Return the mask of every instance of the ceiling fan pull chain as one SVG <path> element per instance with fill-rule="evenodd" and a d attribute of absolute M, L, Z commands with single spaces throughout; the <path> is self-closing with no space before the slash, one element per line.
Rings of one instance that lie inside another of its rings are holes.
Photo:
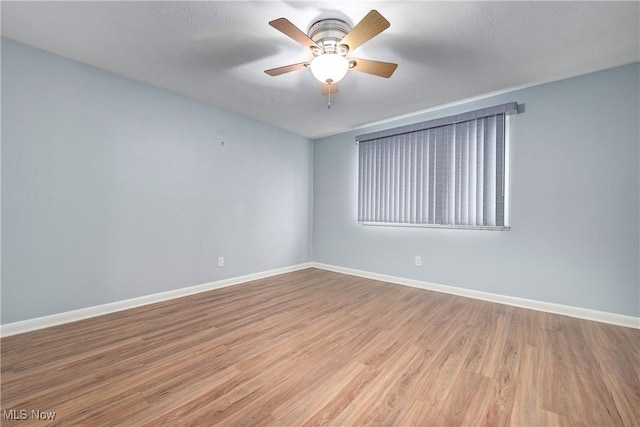
<path fill-rule="evenodd" d="M 328 109 L 332 108 L 331 107 L 331 83 L 329 83 L 328 86 Z"/>

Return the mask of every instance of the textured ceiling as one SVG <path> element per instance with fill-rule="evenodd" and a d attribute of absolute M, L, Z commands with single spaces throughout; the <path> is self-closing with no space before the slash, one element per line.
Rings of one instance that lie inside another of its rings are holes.
<path fill-rule="evenodd" d="M 234 1 L 212 2 L 23 2 L 1 1 L 2 36 L 142 82 L 188 96 L 312 138 L 334 134 L 370 123 L 489 93 L 551 81 L 634 62 L 640 61 L 639 2 L 448 2 L 412 1 L 356 2 Z M 329 111 L 319 85 L 308 69 L 271 78 L 263 70 L 310 59 L 309 52 L 267 24 L 271 20 L 284 16 L 304 31 L 320 17 L 338 17 L 355 24 L 371 9 L 376 9 L 391 22 L 390 28 L 355 51 L 354 57 L 399 63 L 399 67 L 390 80 L 351 71 L 340 84 L 340 92 L 332 97 L 332 107 Z"/>

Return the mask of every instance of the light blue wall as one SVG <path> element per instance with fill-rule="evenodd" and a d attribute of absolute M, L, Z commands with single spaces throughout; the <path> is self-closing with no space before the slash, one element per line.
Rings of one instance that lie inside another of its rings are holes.
<path fill-rule="evenodd" d="M 314 141 L 157 89 L 7 40 L 2 38 L 2 236 L 2 324 L 315 260 L 324 263 L 495 293 L 636 316 L 640 315 L 640 148 L 640 68 L 637 64 L 514 92 Z M 354 135 L 511 101 L 523 104 L 526 112 L 511 119 L 512 171 L 511 232 L 499 232 L 362 226 L 356 223 L 357 155 Z M 227 267 L 217 269 L 216 257 L 225 255 Z M 421 269 L 412 265 L 415 254 L 424 257 Z"/>
<path fill-rule="evenodd" d="M 2 324 L 87 307 L 310 261 L 311 217 L 312 141 L 300 136 L 8 40 L 2 39 Z M 216 268 L 217 256 L 225 256 L 226 268 Z"/>
<path fill-rule="evenodd" d="M 640 66 L 633 64 L 627 66 L 513 92 L 315 141 L 314 146 L 314 212 L 313 259 L 318 262 L 458 287 L 633 316 L 640 316 L 640 201 L 640 134 Z M 357 147 L 353 141 L 356 135 L 512 101 L 524 104 L 525 112 L 511 118 L 511 232 L 363 226 L 357 223 Z M 423 267 L 413 266 L 416 254 L 422 256 Z"/>

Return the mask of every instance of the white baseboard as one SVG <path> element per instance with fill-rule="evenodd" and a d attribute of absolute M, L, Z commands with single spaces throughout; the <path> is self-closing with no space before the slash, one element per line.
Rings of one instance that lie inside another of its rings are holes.
<path fill-rule="evenodd" d="M 605 323 L 640 329 L 640 318 L 636 317 L 564 305 L 496 294 L 381 274 L 360 270 L 314 262 L 310 262 L 297 265 L 270 270 L 184 288 L 154 294 L 106 304 L 0 325 L 0 337 L 5 337 L 111 313 L 221 288 L 240 284 L 256 280 L 312 267 L 344 274 L 445 293 L 503 304 Z"/>
<path fill-rule="evenodd" d="M 545 302 L 516 297 L 502 295 L 445 285 L 392 276 L 344 267 L 312 262 L 312 267 L 329 271 L 413 287 L 498 303 L 529 309 L 557 314 L 594 321 L 632 328 L 640 329 L 640 318 L 632 316 L 600 311 L 577 307 Z"/>
<path fill-rule="evenodd" d="M 312 267 L 311 262 L 302 264 L 265 271 L 193 286 L 144 296 L 66 312 L 0 325 L 0 337 L 4 337 L 18 334 L 85 319 L 124 310 L 169 300 L 207 291 L 240 284 L 285 273 L 301 270 Z"/>

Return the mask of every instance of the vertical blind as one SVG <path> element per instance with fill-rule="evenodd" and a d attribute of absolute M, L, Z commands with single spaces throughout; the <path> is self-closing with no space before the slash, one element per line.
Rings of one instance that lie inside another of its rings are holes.
<path fill-rule="evenodd" d="M 505 173 L 505 114 L 517 111 L 516 102 L 458 115 L 360 136 L 356 138 L 359 143 L 359 183 L 358 220 L 363 223 L 377 223 L 485 227 L 505 227 L 504 183 Z"/>

